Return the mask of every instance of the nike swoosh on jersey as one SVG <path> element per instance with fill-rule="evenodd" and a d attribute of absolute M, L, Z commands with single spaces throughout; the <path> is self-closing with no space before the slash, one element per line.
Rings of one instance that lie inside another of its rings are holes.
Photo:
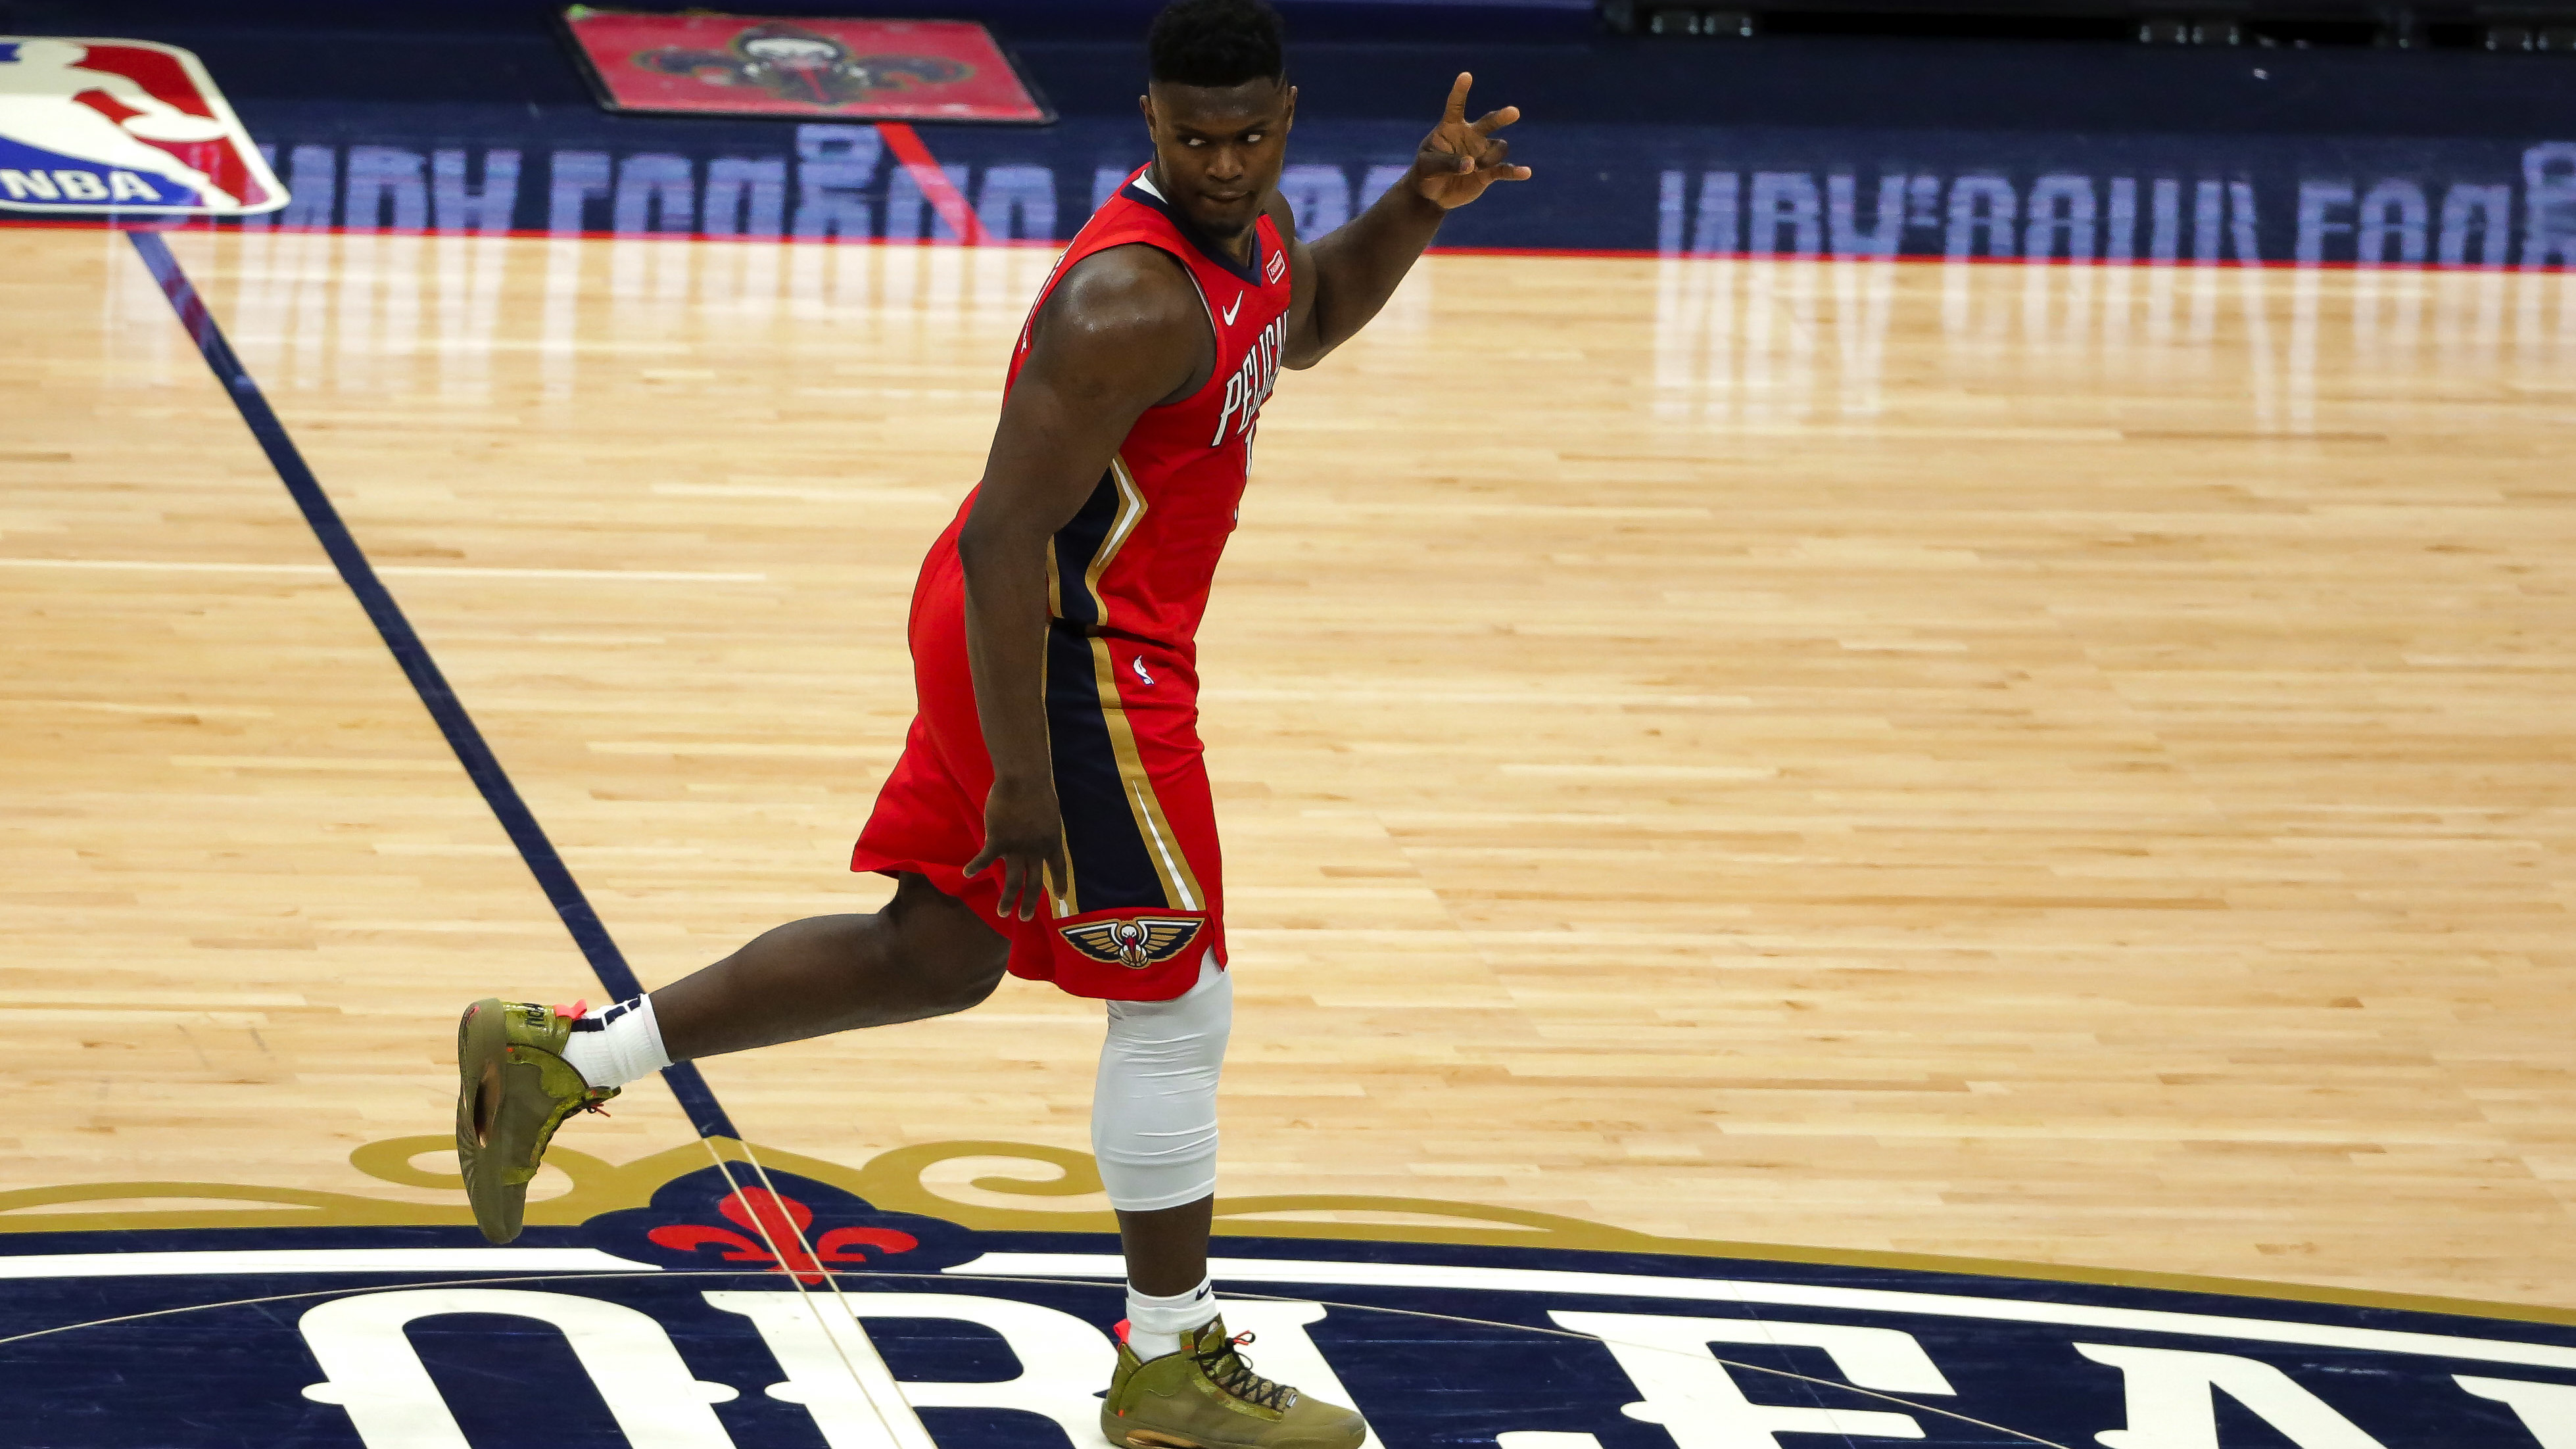
<path fill-rule="evenodd" d="M 1242 306 L 1244 294 L 1238 293 L 1235 303 L 1223 313 L 1223 319 L 1225 324 L 1230 326 L 1234 321 Z"/>

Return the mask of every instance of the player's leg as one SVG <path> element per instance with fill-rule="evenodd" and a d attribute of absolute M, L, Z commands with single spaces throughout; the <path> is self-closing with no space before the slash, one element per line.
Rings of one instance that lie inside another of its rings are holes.
<path fill-rule="evenodd" d="M 1140 1300 L 1156 1300 L 1168 1304 L 1185 1294 L 1190 1297 L 1189 1310 L 1194 1317 L 1205 1286 L 1212 1293 L 1208 1263 L 1214 1198 L 1212 1193 L 1189 1202 L 1164 1209 L 1116 1209 L 1128 1277 L 1130 1326 L 1141 1321 L 1137 1312 Z M 1217 1315 L 1211 1305 L 1206 1315 L 1191 1321 L 1159 1321 L 1151 1331 L 1183 1336 Z"/>
<path fill-rule="evenodd" d="M 968 907 L 916 875 L 905 875 L 887 906 L 875 913 L 808 918 L 767 931 L 724 959 L 650 994 L 662 1036 L 675 1062 L 854 1029 L 924 1019 L 965 1010 L 989 997 L 1005 973 L 1009 941 Z"/>
<path fill-rule="evenodd" d="M 1218 1151 L 1217 1095 L 1232 1019 L 1232 982 L 1208 955 L 1201 960 L 1198 984 L 1171 1002 L 1109 1001 L 1091 1122 L 1095 1161 L 1120 1227 L 1127 1268 L 1126 1322 L 1120 1338 L 1139 1363 L 1178 1354 L 1220 1316 L 1207 1266 Z M 1129 1418 L 1113 1404 L 1109 1419 Z M 1117 1443 L 1119 1424 L 1104 1427 Z"/>
<path fill-rule="evenodd" d="M 1102 1433 L 1119 1446 L 1222 1445 L 1253 1449 L 1357 1449 L 1366 1431 L 1356 1412 L 1311 1398 L 1256 1373 L 1223 1324 L 1207 1268 L 1217 1150 L 1217 1089 L 1232 1020 L 1232 983 L 1210 956 L 1194 989 L 1168 1002 L 1111 1001 L 1093 1108 L 1093 1141 L 1100 1175 L 1118 1217 L 1128 1268 L 1127 1314 L 1116 1371 L 1102 1407 Z"/>
<path fill-rule="evenodd" d="M 777 928 L 678 983 L 594 1014 L 523 1003 L 477 1002 L 459 1023 L 457 1149 L 471 1204 L 488 1239 L 506 1243 L 519 1232 L 526 1188 L 555 1129 L 573 1112 L 596 1106 L 631 1081 L 679 1061 L 863 1027 L 944 1015 L 971 1007 L 989 996 L 1005 972 L 1009 943 L 967 906 L 908 874 L 885 909 L 872 914 L 813 918 Z"/>
<path fill-rule="evenodd" d="M 1233 979 L 1224 969 L 1222 870 L 1211 792 L 1195 727 L 1194 679 L 1185 661 L 1162 654 L 1142 662 L 1129 642 L 1103 639 L 1065 641 L 1048 713 L 1059 798 L 1064 808 L 1073 890 L 1049 903 L 1048 972 L 1063 989 L 1106 1000 L 1107 1023 L 1091 1118 L 1096 1163 L 1121 1228 L 1128 1269 L 1127 1320 L 1101 1421 L 1104 1436 L 1118 1446 L 1221 1445 L 1233 1449 L 1356 1449 L 1366 1432 L 1358 1415 L 1256 1374 L 1226 1332 L 1207 1269 L 1218 1148 L 1217 1095 L 1233 1014 Z"/>
<path fill-rule="evenodd" d="M 968 1009 L 989 997 L 1004 973 L 1009 943 L 970 909 L 917 875 L 904 875 L 894 896 L 880 912 L 807 918 L 769 930 L 727 957 L 664 988 L 572 1022 L 564 1056 L 592 1088 L 614 1088 L 678 1062 L 861 1028 L 929 1018 Z"/>
<path fill-rule="evenodd" d="M 1144 1358 L 1177 1351 L 1180 1341 L 1218 1316 L 1208 1282 L 1207 1255 L 1218 1151 L 1217 1094 L 1232 1018 L 1232 981 L 1212 960 L 1202 959 L 1199 983 L 1170 1003 L 1110 1001 L 1091 1120 L 1095 1159 L 1119 1223 L 1128 1264 L 1130 1341 Z"/>

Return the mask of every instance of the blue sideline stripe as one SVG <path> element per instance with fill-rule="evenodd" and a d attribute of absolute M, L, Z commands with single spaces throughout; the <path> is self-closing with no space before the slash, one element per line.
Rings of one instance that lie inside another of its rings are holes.
<path fill-rule="evenodd" d="M 572 936 L 612 1001 L 640 995 L 642 987 L 585 896 L 395 601 L 374 571 L 284 427 L 223 335 L 208 309 L 157 231 L 133 230 L 128 237 L 159 284 L 338 571 L 363 608 Z M 665 1080 L 700 1135 L 740 1137 L 695 1065 L 681 1062 L 663 1070 Z"/>

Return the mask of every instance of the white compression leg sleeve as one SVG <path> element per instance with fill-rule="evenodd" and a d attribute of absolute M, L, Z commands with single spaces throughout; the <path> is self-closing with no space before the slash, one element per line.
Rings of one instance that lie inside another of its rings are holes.
<path fill-rule="evenodd" d="M 1217 1102 L 1219 1075 L 1230 1032 L 1233 996 L 1230 975 L 1204 957 L 1197 986 L 1169 1002 L 1109 1002 L 1107 1031 L 1099 1066 L 1092 1117 L 1093 1150 L 1111 1204 L 1125 1211 L 1154 1211 L 1193 1202 L 1214 1192 L 1218 1141 Z"/>

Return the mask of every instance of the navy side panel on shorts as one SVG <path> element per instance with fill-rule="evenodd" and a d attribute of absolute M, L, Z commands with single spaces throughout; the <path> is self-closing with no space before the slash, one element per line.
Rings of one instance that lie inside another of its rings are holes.
<path fill-rule="evenodd" d="M 1059 621 L 1049 627 L 1046 700 L 1053 773 L 1073 870 L 1076 914 L 1129 907 L 1171 907 L 1122 779 L 1115 741 L 1104 712 L 1119 705 L 1113 694 L 1105 700 L 1096 669 L 1093 642 L 1078 627 Z"/>

